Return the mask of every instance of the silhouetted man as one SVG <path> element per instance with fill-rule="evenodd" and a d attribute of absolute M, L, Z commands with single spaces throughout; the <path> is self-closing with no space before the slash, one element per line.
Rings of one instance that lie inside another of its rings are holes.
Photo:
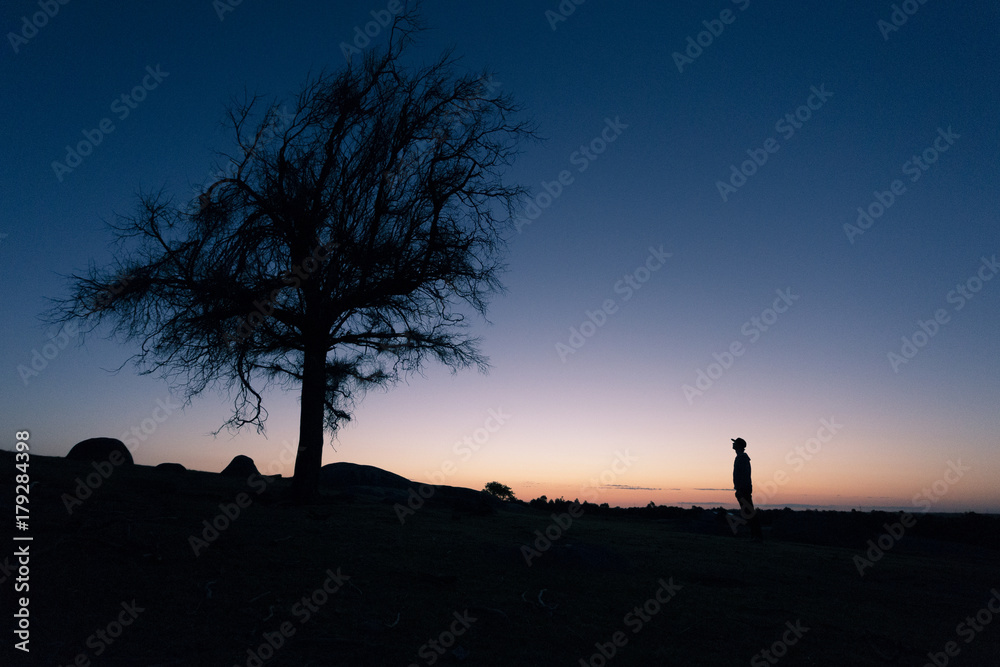
<path fill-rule="evenodd" d="M 752 538 L 760 539 L 762 535 L 759 518 L 753 504 L 752 497 L 751 466 L 749 456 L 745 453 L 746 441 L 742 438 L 732 439 L 732 446 L 736 453 L 734 464 L 733 479 L 736 497 L 740 506 L 740 513 L 743 520 L 749 522 L 750 529 Z"/>

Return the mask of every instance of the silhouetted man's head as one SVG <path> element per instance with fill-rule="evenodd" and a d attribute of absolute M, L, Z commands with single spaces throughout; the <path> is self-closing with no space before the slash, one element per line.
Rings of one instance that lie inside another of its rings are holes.
<path fill-rule="evenodd" d="M 731 439 L 733 444 L 732 448 L 738 452 L 742 452 L 746 447 L 746 441 L 742 438 Z"/>

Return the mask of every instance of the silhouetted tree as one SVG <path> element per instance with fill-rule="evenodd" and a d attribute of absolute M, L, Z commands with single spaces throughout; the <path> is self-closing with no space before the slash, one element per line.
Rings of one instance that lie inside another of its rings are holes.
<path fill-rule="evenodd" d="M 546 510 L 548 507 L 548 500 L 546 496 L 542 494 L 539 498 L 533 499 L 528 503 L 530 507 L 542 510 Z"/>
<path fill-rule="evenodd" d="M 505 501 L 516 502 L 517 498 L 511 488 L 507 485 L 494 481 L 493 481 L 486 484 L 484 490 L 488 493 L 501 500 Z"/>
<path fill-rule="evenodd" d="M 464 331 L 467 314 L 485 314 L 489 296 L 502 288 L 498 278 L 508 231 L 525 188 L 505 182 L 503 176 L 523 140 L 534 135 L 510 97 L 491 92 L 489 73 L 458 75 L 450 52 L 425 67 L 405 67 L 402 56 L 414 33 L 413 14 L 398 16 L 385 50 L 369 52 L 337 72 L 324 72 L 306 82 L 288 112 L 254 98 L 231 106 L 229 115 L 236 146 L 225 171 L 198 197 L 181 205 L 163 194 L 140 194 L 138 211 L 111 224 L 121 246 L 112 265 L 72 277 L 72 297 L 58 302 L 54 320 L 84 318 L 92 329 L 108 321 L 111 336 L 138 343 L 139 352 L 130 358 L 145 373 L 159 372 L 184 387 L 188 401 L 210 386 L 222 386 L 235 395 L 232 415 L 220 428 L 264 427 L 263 391 L 270 385 L 293 386 L 301 390 L 300 434 L 292 487 L 298 497 L 308 498 L 316 492 L 326 430 L 334 433 L 365 389 L 390 385 L 432 357 L 453 368 L 487 365 L 476 340 Z"/>

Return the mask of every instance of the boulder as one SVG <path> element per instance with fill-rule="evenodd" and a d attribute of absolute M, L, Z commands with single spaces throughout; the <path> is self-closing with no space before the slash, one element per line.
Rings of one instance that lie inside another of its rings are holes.
<path fill-rule="evenodd" d="M 260 474 L 251 458 L 244 455 L 236 455 L 233 459 L 220 474 L 227 477 L 246 479 L 252 475 L 258 475 Z"/>
<path fill-rule="evenodd" d="M 338 462 L 324 465 L 320 471 L 320 485 L 329 489 L 346 490 L 386 502 L 406 504 L 415 496 L 432 505 L 448 507 L 455 511 L 481 515 L 492 514 L 506 505 L 488 493 L 467 488 L 442 485 L 421 484 L 377 467 L 344 462 Z"/>
<path fill-rule="evenodd" d="M 186 472 L 186 468 L 182 465 L 178 463 L 165 462 L 157 465 L 156 468 L 164 471 L 169 473 L 178 474 Z"/>
<path fill-rule="evenodd" d="M 66 456 L 67 459 L 84 462 L 98 462 L 109 461 L 113 454 L 117 452 L 116 459 L 120 458 L 119 462 L 111 461 L 117 465 L 131 466 L 135 463 L 129 450 L 121 440 L 107 437 L 98 437 L 84 440 L 73 446 Z"/>
<path fill-rule="evenodd" d="M 338 462 L 325 465 L 320 469 L 319 480 L 321 485 L 333 488 L 342 488 L 358 486 L 401 489 L 405 490 L 414 484 L 408 480 L 394 473 L 372 466 L 355 464 L 346 462 Z"/>

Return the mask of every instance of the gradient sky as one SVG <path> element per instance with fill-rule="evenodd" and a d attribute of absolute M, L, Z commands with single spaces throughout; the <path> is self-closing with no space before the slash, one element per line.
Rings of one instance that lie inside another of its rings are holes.
<path fill-rule="evenodd" d="M 412 479 L 478 488 L 497 479 L 527 500 L 543 494 L 622 505 L 671 504 L 733 507 L 731 437 L 748 440 L 758 505 L 1000 511 L 1000 336 L 1000 280 L 990 280 L 998 269 L 998 5 L 990 2 L 905 4 L 916 13 L 894 17 L 890 3 L 654 3 L 586 2 L 557 22 L 558 2 L 427 2 L 427 30 L 411 56 L 416 63 L 452 45 L 469 71 L 492 67 L 502 90 L 521 100 L 546 141 L 528 146 L 509 176 L 543 195 L 535 220 L 522 220 L 510 246 L 507 291 L 475 327 L 494 368 L 487 375 L 432 366 L 389 391 L 368 394 L 323 460 L 377 465 Z M 164 380 L 119 367 L 135 350 L 96 336 L 63 336 L 39 322 L 49 298 L 67 295 L 65 275 L 109 260 L 111 235 L 103 223 L 132 208 L 139 188 L 190 197 L 213 173 L 214 152 L 232 146 L 221 125 L 226 102 L 246 90 L 286 99 L 311 72 L 345 63 L 341 46 L 392 3 L 243 0 L 236 8 L 212 1 L 65 4 L 49 19 L 35 1 L 11 0 L 2 9 L 2 64 L 0 274 L 3 447 L 11 448 L 15 429 L 30 429 L 35 454 L 62 455 L 79 439 L 105 435 L 129 441 L 138 464 L 177 463 L 218 472 L 237 454 L 249 454 L 263 472 L 292 472 L 280 455 L 297 440 L 298 395 L 270 393 L 267 434 L 209 435 L 228 417 L 229 398 L 208 393 L 183 410 Z M 114 127 L 70 173 L 52 167 L 105 119 Z M 859 206 L 874 216 L 855 231 Z M 130 106 L 120 97 L 146 82 Z M 386 43 L 381 30 L 368 49 Z"/>

